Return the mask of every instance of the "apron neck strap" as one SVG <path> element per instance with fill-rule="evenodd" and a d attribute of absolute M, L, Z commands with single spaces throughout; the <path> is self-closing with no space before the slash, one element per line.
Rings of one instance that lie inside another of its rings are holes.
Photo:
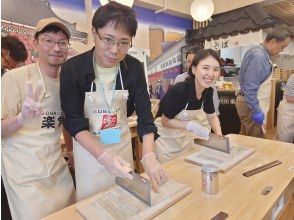
<path fill-rule="evenodd" d="M 119 70 L 120 80 L 121 86 L 123 91 L 124 91 L 124 87 L 122 77 L 120 65 L 119 63 L 118 72 Z"/>
<path fill-rule="evenodd" d="M 38 62 L 36 62 L 37 67 L 42 83 L 42 88 L 43 86 L 44 95 L 46 92 L 46 88 L 44 78 L 39 66 Z"/>
<path fill-rule="evenodd" d="M 116 80 L 117 76 L 117 72 L 116 71 L 115 78 L 111 91 L 112 89 L 112 97 L 110 103 L 111 101 L 110 106 L 108 103 L 106 98 L 105 91 L 102 81 L 100 79 L 98 72 L 97 72 L 95 56 L 95 52 L 94 50 L 93 57 L 93 63 L 95 76 L 97 76 L 98 81 L 100 89 L 102 93 L 104 100 L 105 104 L 109 110 L 111 110 L 113 105 L 114 96 L 115 94 Z M 91 93 L 93 90 L 93 81 L 91 84 Z M 120 73 L 120 69 L 119 67 L 119 71 Z M 121 74 L 120 75 L 121 77 Z"/>

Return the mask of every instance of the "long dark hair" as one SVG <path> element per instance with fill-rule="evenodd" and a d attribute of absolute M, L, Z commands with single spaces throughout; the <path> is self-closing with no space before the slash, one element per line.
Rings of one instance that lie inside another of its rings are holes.
<path fill-rule="evenodd" d="M 195 76 L 192 72 L 192 67 L 197 67 L 197 66 L 201 60 L 203 60 L 210 56 L 211 56 L 217 60 L 220 65 L 220 60 L 219 56 L 215 50 L 211 49 L 201 49 L 196 53 L 192 62 L 188 71 L 189 77 L 190 79 L 194 79 L 195 77 Z"/>

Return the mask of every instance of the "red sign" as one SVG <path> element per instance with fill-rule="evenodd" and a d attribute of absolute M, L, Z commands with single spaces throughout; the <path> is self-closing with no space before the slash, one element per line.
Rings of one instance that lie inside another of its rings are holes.
<path fill-rule="evenodd" d="M 117 114 L 104 114 L 102 117 L 102 121 L 101 130 L 109 128 L 114 127 L 117 125 Z"/>

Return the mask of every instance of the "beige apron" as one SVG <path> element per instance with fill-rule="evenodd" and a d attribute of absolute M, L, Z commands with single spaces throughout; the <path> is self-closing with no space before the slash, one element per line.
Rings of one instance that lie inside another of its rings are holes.
<path fill-rule="evenodd" d="M 196 136 L 190 132 L 189 132 L 184 129 L 180 129 L 170 128 L 162 125 L 162 117 L 158 117 L 155 121 L 155 125 L 156 125 L 158 129 L 158 133 L 160 136 L 155 142 L 156 156 L 160 163 L 164 163 L 189 151 L 193 140 Z M 175 119 L 180 120 L 190 121 L 194 121 L 206 127 L 210 128 L 209 123 L 208 126 L 204 122 L 204 116 L 206 119 L 206 114 L 203 110 L 203 108 L 196 110 L 186 110 L 187 106 L 186 108 L 179 113 L 179 114 L 175 116 Z M 207 119 L 206 120 L 208 123 Z"/>
<path fill-rule="evenodd" d="M 263 125 L 265 125 L 267 121 L 267 116 L 270 106 L 271 90 L 272 84 L 271 86 L 271 81 L 273 73 L 273 67 L 270 75 L 260 86 L 257 93 L 257 97 L 259 102 L 259 105 L 264 115 L 264 118 Z M 270 58 L 266 52 L 269 61 L 271 64 L 273 66 Z M 260 44 L 259 46 L 263 48 Z M 265 130 L 264 131 L 265 133 Z"/>
<path fill-rule="evenodd" d="M 60 121 L 62 115 L 60 103 L 60 97 L 58 93 L 46 92 L 44 81 L 40 71 L 37 67 L 36 69 L 40 74 L 43 81 L 44 93 L 41 102 L 43 109 L 43 114 L 28 125 L 23 127 L 16 132 L 3 139 L 2 158 L 2 174 L 12 216 L 13 220 L 36 220 L 55 212 L 68 206 L 75 202 L 75 195 L 73 182 L 67 165 L 65 161 L 61 156 L 61 150 L 59 142 L 62 128 Z"/>
<path fill-rule="evenodd" d="M 132 146 L 131 141 L 131 135 L 128 124 L 127 117 L 127 109 L 126 104 L 128 95 L 128 91 L 124 89 L 120 69 L 119 71 L 122 88 L 122 90 L 115 90 L 114 97 L 113 96 L 113 90 L 104 90 L 105 97 L 107 102 L 110 103 L 113 97 L 112 106 L 110 113 L 103 97 L 103 92 L 99 91 L 93 92 L 93 83 L 92 83 L 90 92 L 86 92 L 85 96 L 84 109 L 85 118 L 89 118 L 90 133 L 94 136 L 101 147 L 115 154 L 120 156 L 127 161 L 133 166 Z M 76 187 L 77 201 L 79 201 L 101 191 L 106 188 L 115 185 L 114 176 L 109 173 L 104 166 L 99 163 L 93 156 L 76 141 L 74 141 L 75 177 L 76 175 Z M 109 113 L 117 116 L 117 122 L 113 129 L 119 129 L 121 132 L 121 142 L 117 144 L 112 144 L 108 145 L 100 143 L 100 132 L 104 115 Z"/>
<path fill-rule="evenodd" d="M 278 109 L 277 128 L 277 138 L 282 141 L 290 143 L 293 143 L 294 139 L 294 103 L 290 103 L 283 99 L 280 103 Z"/>

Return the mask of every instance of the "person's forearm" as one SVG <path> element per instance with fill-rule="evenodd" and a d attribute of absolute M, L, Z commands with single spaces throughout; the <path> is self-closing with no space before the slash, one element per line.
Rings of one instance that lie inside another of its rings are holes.
<path fill-rule="evenodd" d="M 166 117 L 163 114 L 162 119 L 161 121 L 163 126 L 176 129 L 185 129 L 187 124 L 187 121 L 181 121 L 177 119 L 170 119 Z"/>
<path fill-rule="evenodd" d="M 154 151 L 154 135 L 153 133 L 150 133 L 143 135 L 142 139 L 143 143 L 142 150 L 142 157 L 147 154 L 149 153 L 153 153 Z"/>
<path fill-rule="evenodd" d="M 244 90 L 245 96 L 244 94 L 245 100 L 250 110 L 255 113 L 261 111 L 261 109 L 259 105 L 259 101 L 257 97 L 257 92 L 252 91 L 248 91 L 248 92 L 247 94 Z"/>
<path fill-rule="evenodd" d="M 100 156 L 106 151 L 98 145 L 97 137 L 92 136 L 89 131 L 85 130 L 84 130 L 75 135 L 75 139 L 79 142 L 79 144 L 83 147 L 96 159 Z"/>
<path fill-rule="evenodd" d="M 222 133 L 219 119 L 217 115 L 216 114 L 216 113 L 208 115 L 207 116 L 208 120 L 211 127 L 215 134 L 220 135 L 222 135 Z"/>
<path fill-rule="evenodd" d="M 290 96 L 286 95 L 285 96 L 286 101 L 290 103 L 294 103 L 294 96 Z"/>
<path fill-rule="evenodd" d="M 1 121 L 1 137 L 4 137 L 9 135 L 19 130 L 22 126 L 18 121 L 17 116 L 16 116 L 2 120 Z"/>
<path fill-rule="evenodd" d="M 258 90 L 261 84 L 260 77 L 260 72 L 259 67 L 255 67 L 252 63 L 252 65 L 249 65 L 246 73 L 244 77 L 244 80 L 243 85 L 241 88 L 244 94 L 244 96 L 246 103 L 251 111 L 255 113 L 261 111 L 261 109 L 259 105 L 259 101 L 257 96 L 258 92 Z"/>

